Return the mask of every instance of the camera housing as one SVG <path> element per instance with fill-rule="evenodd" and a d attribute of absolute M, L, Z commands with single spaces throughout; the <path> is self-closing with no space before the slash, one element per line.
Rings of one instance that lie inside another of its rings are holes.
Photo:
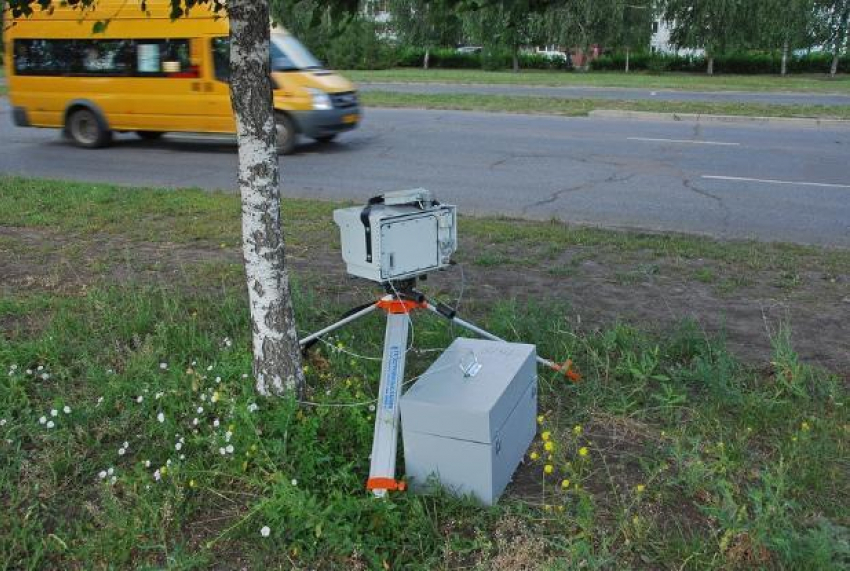
<path fill-rule="evenodd" d="M 372 198 L 365 206 L 334 210 L 334 220 L 340 229 L 342 256 L 349 274 L 380 283 L 414 278 L 445 267 L 451 263 L 451 255 L 457 250 L 457 221 L 456 206 L 441 204 L 434 199 L 430 191 L 422 188 L 392 192 Z"/>

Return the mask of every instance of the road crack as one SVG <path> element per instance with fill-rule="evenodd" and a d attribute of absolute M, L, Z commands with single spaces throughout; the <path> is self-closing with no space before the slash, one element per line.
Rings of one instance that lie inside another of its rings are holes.
<path fill-rule="evenodd" d="M 721 236 L 726 236 L 729 226 L 729 220 L 731 216 L 731 212 L 722 197 L 716 195 L 695 185 L 694 181 L 686 177 L 682 179 L 682 185 L 691 192 L 708 199 L 716 202 L 723 213 L 722 223 L 723 227 Z"/>

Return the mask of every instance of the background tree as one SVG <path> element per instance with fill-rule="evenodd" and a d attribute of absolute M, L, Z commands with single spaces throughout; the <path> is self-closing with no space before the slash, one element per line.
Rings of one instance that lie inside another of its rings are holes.
<path fill-rule="evenodd" d="M 452 4 L 446 0 L 390 0 L 388 7 L 392 17 L 391 25 L 399 41 L 407 45 L 424 48 L 423 68 L 428 70 L 431 50 L 435 48 L 455 44 L 460 36 L 462 25 L 458 12 Z"/>
<path fill-rule="evenodd" d="M 584 58 L 582 69 L 589 70 L 590 45 L 595 44 L 615 43 L 618 31 L 622 29 L 624 2 L 616 0 L 562 0 L 552 3 L 547 13 L 547 35 L 554 37 L 559 44 L 567 46 L 578 46 L 581 50 Z"/>
<path fill-rule="evenodd" d="M 540 39 L 541 21 L 539 16 L 550 3 L 539 0 L 475 0 L 471 3 L 459 2 L 452 3 L 464 13 L 466 34 L 485 47 L 484 56 L 486 67 L 488 57 L 498 61 L 498 56 L 506 50 L 510 53 L 512 71 L 519 72 L 519 52 L 521 47 L 536 44 Z"/>
<path fill-rule="evenodd" d="M 787 72 L 788 57 L 793 49 L 810 47 L 813 43 L 812 29 L 815 15 L 815 7 L 812 0 L 762 0 L 756 4 L 754 37 L 761 47 L 779 48 L 781 52 L 781 75 L 785 76 Z"/>
<path fill-rule="evenodd" d="M 614 29 L 610 36 L 614 38 L 614 45 L 625 50 L 625 72 L 630 72 L 630 55 L 632 50 L 649 47 L 652 31 L 652 25 L 655 15 L 654 4 L 652 0 L 616 0 L 614 3 L 619 5 L 615 13 L 621 14 L 620 20 L 613 20 Z"/>
<path fill-rule="evenodd" d="M 253 370 L 258 392 L 264 395 L 302 392 L 304 379 L 291 299 L 289 274 L 286 267 L 280 203 L 279 166 L 270 74 L 270 17 L 269 0 L 219 0 L 162 0 L 171 6 L 172 17 L 179 18 L 193 9 L 208 9 L 221 14 L 228 13 L 230 21 L 230 88 L 232 105 L 236 121 L 238 149 L 238 180 L 242 201 L 242 243 L 252 327 Z M 6 0 L 14 18 L 26 17 L 37 9 L 49 10 L 61 0 Z M 75 6 L 82 10 L 90 8 L 97 0 L 77 0 Z M 153 2 L 127 0 L 128 7 L 136 4 L 141 11 Z M 337 0 L 328 7 L 350 8 L 348 0 Z"/>
<path fill-rule="evenodd" d="M 681 48 L 704 49 L 708 75 L 714 74 L 714 59 L 716 55 L 743 44 L 747 38 L 747 27 L 753 20 L 747 17 L 757 3 L 752 3 L 748 0 L 701 0 L 697 3 L 693 0 L 664 0 L 663 16 L 671 29 L 670 39 L 673 44 Z"/>
<path fill-rule="evenodd" d="M 850 0 L 816 0 L 816 12 L 818 35 L 829 48 L 833 55 L 830 71 L 831 76 L 835 76 L 838 70 L 839 60 L 843 51 L 848 48 L 848 30 L 850 26 Z"/>

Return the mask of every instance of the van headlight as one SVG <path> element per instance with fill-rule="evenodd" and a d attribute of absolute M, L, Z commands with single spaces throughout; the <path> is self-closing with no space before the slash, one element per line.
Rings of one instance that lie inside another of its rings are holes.
<path fill-rule="evenodd" d="M 312 88 L 307 88 L 311 96 L 313 109 L 320 110 L 328 110 L 333 109 L 332 100 L 328 94 L 321 90 Z"/>

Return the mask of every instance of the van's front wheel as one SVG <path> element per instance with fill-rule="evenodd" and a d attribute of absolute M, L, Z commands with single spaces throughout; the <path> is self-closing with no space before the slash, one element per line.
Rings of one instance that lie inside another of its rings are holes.
<path fill-rule="evenodd" d="M 284 155 L 289 154 L 294 150 L 297 139 L 297 134 L 295 126 L 292 120 L 284 114 L 278 112 L 275 117 L 277 140 L 277 147 L 278 153 Z"/>
<path fill-rule="evenodd" d="M 110 142 L 112 133 L 94 112 L 89 109 L 81 108 L 70 113 L 66 121 L 66 131 L 73 141 L 79 146 L 87 148 L 97 148 L 105 146 Z"/>

